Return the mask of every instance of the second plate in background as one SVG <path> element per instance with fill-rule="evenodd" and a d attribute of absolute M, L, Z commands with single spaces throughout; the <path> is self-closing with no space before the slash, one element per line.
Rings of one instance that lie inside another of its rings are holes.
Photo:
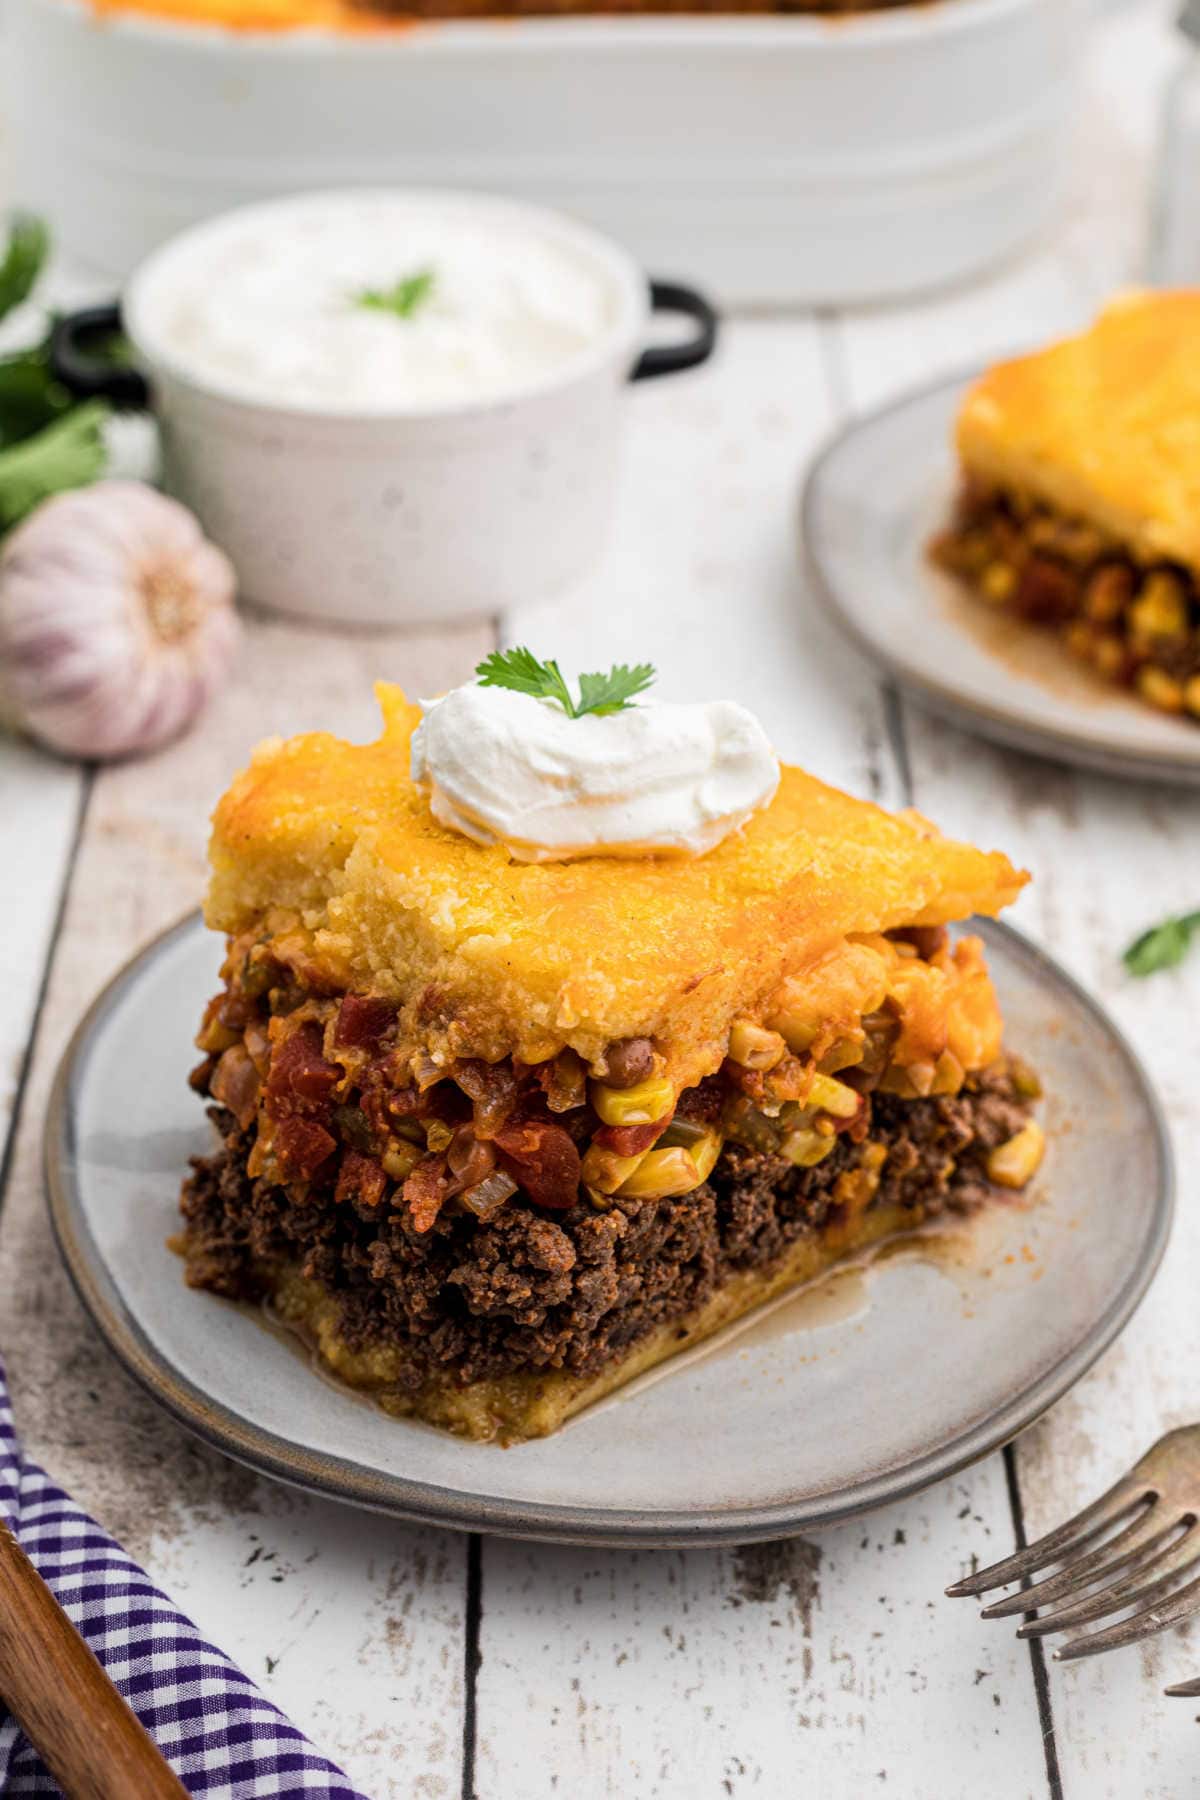
<path fill-rule="evenodd" d="M 1010 747 L 1115 775 L 1200 786 L 1200 725 L 1157 712 L 1122 690 L 1108 687 L 1076 662 L 1051 634 L 1007 614 L 996 614 L 927 560 L 926 544 L 947 519 L 957 482 L 952 440 L 954 418 L 973 374 L 942 381 L 851 422 L 822 450 L 807 479 L 802 506 L 803 541 L 814 588 L 836 622 L 866 655 L 932 711 L 954 723 Z"/>

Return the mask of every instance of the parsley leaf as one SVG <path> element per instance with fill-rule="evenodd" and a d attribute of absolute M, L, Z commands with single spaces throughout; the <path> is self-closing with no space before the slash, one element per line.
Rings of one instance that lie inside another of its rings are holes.
<path fill-rule="evenodd" d="M 634 696 L 644 691 L 655 679 L 656 672 L 652 664 L 640 664 L 631 666 L 616 663 L 608 673 L 579 674 L 580 699 L 578 714 L 591 712 L 603 716 L 625 709 Z"/>
<path fill-rule="evenodd" d="M 434 268 L 424 268 L 399 279 L 389 288 L 369 288 L 361 290 L 354 296 L 356 304 L 367 309 L 388 312 L 401 319 L 409 319 L 430 297 L 435 286 L 436 276 Z"/>
<path fill-rule="evenodd" d="M 1200 927 L 1200 910 L 1170 917 L 1143 933 L 1125 950 L 1123 958 L 1126 967 L 1133 976 L 1142 977 L 1179 965 L 1188 953 L 1193 933 Z"/>
<path fill-rule="evenodd" d="M 0 530 L 9 530 L 49 496 L 90 483 L 102 474 L 108 456 L 101 427 L 109 409 L 103 401 L 95 400 L 84 404 L 16 444 L 0 451 Z"/>
<path fill-rule="evenodd" d="M 0 261 L 0 319 L 5 316 L 29 296 L 43 267 L 49 248 L 49 235 L 45 224 L 33 215 L 17 213 L 10 223 L 7 246 Z"/>
<path fill-rule="evenodd" d="M 555 660 L 540 661 L 527 647 L 518 647 L 508 651 L 494 652 L 478 665 L 475 672 L 482 686 L 494 686 L 556 701 L 571 719 L 590 713 L 605 716 L 625 709 L 634 696 L 644 691 L 656 677 L 653 664 L 616 665 L 607 673 L 580 674 L 579 679 L 580 698 L 575 701 Z"/>

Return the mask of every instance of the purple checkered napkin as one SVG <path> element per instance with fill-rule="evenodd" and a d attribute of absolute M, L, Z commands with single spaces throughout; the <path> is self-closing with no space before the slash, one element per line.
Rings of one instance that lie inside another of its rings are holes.
<path fill-rule="evenodd" d="M 207 1642 L 114 1541 L 24 1454 L 15 1428 L 3 1365 L 0 1361 L 0 1509 L 29 1558 L 191 1794 L 217 1800 L 258 1800 L 262 1797 L 318 1796 L 330 1800 L 364 1800 L 343 1773 L 315 1750 L 234 1664 Z M 0 1705 L 0 1792 L 5 1796 L 60 1796 L 62 1792 L 26 1738 Z"/>

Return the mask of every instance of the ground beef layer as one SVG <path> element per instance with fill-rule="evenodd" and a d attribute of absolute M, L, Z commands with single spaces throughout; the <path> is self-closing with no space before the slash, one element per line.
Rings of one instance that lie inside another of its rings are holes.
<path fill-rule="evenodd" d="M 1089 523 L 1060 516 L 1046 508 L 968 479 L 962 488 L 951 525 L 929 548 L 935 562 L 967 582 L 990 604 L 1055 632 L 1068 649 L 1106 680 L 1133 688 L 1146 701 L 1163 711 L 1200 718 L 1200 591 L 1191 572 L 1176 564 L 1141 565 Z"/>
<path fill-rule="evenodd" d="M 215 1155 L 195 1159 L 182 1199 L 188 1282 L 240 1300 L 278 1296 L 284 1270 L 324 1296 L 335 1342 L 352 1358 L 386 1348 L 387 1384 L 416 1398 L 428 1385 L 464 1387 L 552 1370 L 590 1379 L 616 1367 L 666 1325 L 696 1316 L 726 1284 L 779 1269 L 802 1241 L 836 1237 L 841 1253 L 857 1246 L 856 1221 L 883 1218 L 912 1226 L 949 1209 L 969 1211 L 994 1193 L 984 1174 L 985 1155 L 1024 1126 L 1030 1109 L 1000 1067 L 953 1096 L 914 1101 L 873 1094 L 869 1129 L 859 1142 L 841 1138 L 834 1152 L 813 1168 L 799 1170 L 781 1158 L 727 1143 L 708 1181 L 686 1196 L 641 1202 L 617 1197 L 602 1211 L 586 1200 L 552 1216 L 520 1199 L 485 1224 L 445 1212 L 430 1231 L 417 1233 L 400 1210 L 373 1217 L 315 1187 L 306 1204 L 245 1171 L 249 1140 L 223 1108 L 212 1109 L 224 1143 Z"/>

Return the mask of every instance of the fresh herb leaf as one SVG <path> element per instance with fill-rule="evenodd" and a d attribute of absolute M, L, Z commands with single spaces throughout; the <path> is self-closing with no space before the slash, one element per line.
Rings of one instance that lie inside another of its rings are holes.
<path fill-rule="evenodd" d="M 616 664 L 606 673 L 581 674 L 579 678 L 580 698 L 578 714 L 592 713 L 605 716 L 625 709 L 636 695 L 646 690 L 655 678 L 656 672 L 653 665 L 643 664 L 631 666 Z"/>
<path fill-rule="evenodd" d="M 511 650 L 493 653 L 477 666 L 476 673 L 482 686 L 499 687 L 556 701 L 571 719 L 590 713 L 605 716 L 625 709 L 634 696 L 644 691 L 656 677 L 653 664 L 616 665 L 607 673 L 582 674 L 579 678 L 580 700 L 573 698 L 555 660 L 540 661 L 527 647 L 518 647 Z"/>
<path fill-rule="evenodd" d="M 89 401 L 21 442 L 0 451 L 0 530 L 9 530 L 48 497 L 96 480 L 104 470 L 107 454 L 102 427 L 109 410 L 102 400 Z"/>
<path fill-rule="evenodd" d="M 33 215 L 17 213 L 10 223 L 7 245 L 0 263 L 0 318 L 4 317 L 29 296 L 44 265 L 49 249 L 49 235 L 45 224 Z"/>
<path fill-rule="evenodd" d="M 518 647 L 512 650 L 492 653 L 475 668 L 481 686 L 506 688 L 540 698 L 549 698 L 558 702 L 569 717 L 576 717 L 575 704 L 557 663 L 552 660 L 541 663 L 528 648 Z"/>
<path fill-rule="evenodd" d="M 1187 955 L 1193 935 L 1200 926 L 1200 910 L 1171 917 L 1143 933 L 1125 950 L 1123 959 L 1126 967 L 1133 976 L 1142 977 L 1179 965 Z"/>
<path fill-rule="evenodd" d="M 47 337 L 42 343 L 0 358 L 0 450 L 27 438 L 75 406 L 75 399 L 62 384 L 55 379 L 50 368 Z"/>
<path fill-rule="evenodd" d="M 390 287 L 381 289 L 369 288 L 361 290 L 354 296 L 356 305 L 369 309 L 388 312 L 401 319 L 409 319 L 431 297 L 436 281 L 436 274 L 433 268 L 424 268 L 401 278 Z"/>

